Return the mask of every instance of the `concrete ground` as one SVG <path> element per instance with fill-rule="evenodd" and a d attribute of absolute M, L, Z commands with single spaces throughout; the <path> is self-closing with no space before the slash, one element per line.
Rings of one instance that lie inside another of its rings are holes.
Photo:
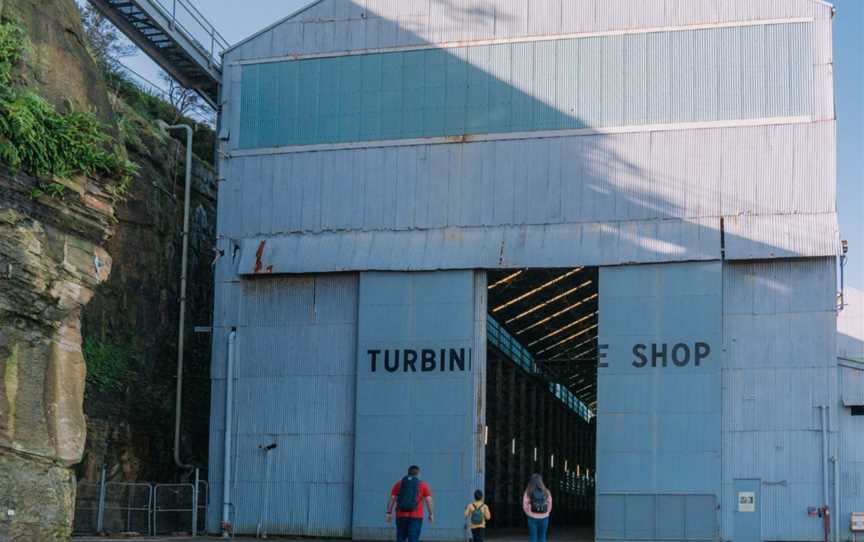
<path fill-rule="evenodd" d="M 159 542 L 187 542 L 224 541 L 225 539 L 218 537 L 157 537 L 127 538 L 89 537 L 75 537 L 72 542 L 125 542 L 136 541 Z M 549 542 L 593 542 L 593 530 L 589 528 L 560 528 L 549 530 Z M 491 531 L 486 538 L 491 542 L 528 542 L 527 530 L 514 530 Z M 271 537 L 267 540 L 294 540 L 300 542 L 338 542 L 334 540 L 319 540 L 295 537 Z M 238 537 L 229 539 L 238 542 L 252 542 L 259 540 L 252 537 Z"/>

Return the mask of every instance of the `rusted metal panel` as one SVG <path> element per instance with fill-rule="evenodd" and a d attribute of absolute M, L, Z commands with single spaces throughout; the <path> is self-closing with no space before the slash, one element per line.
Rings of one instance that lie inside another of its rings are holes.
<path fill-rule="evenodd" d="M 719 221 L 715 219 L 680 220 L 666 219 L 605 224 L 595 223 L 573 225 L 417 230 L 282 235 L 265 240 L 260 265 L 265 274 L 276 273 L 336 272 L 350 270 L 391 270 L 395 271 L 525 267 L 572 267 L 580 265 L 617 265 L 631 263 L 719 259 L 720 255 Z M 238 272 L 242 275 L 254 275 L 259 263 L 257 255 L 263 241 L 251 239 L 240 241 L 242 255 Z"/>

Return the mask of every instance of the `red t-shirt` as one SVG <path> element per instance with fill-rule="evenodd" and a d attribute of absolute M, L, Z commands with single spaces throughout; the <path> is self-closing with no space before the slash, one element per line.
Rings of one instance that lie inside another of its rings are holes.
<path fill-rule="evenodd" d="M 417 492 L 417 506 L 413 511 L 405 512 L 398 510 L 398 506 L 397 504 L 396 517 L 399 518 L 417 518 L 422 519 L 424 516 L 424 501 L 426 497 L 431 497 L 432 495 L 430 487 L 425 481 L 420 481 Z M 401 480 L 395 483 L 391 491 L 391 496 L 398 497 L 401 487 Z"/>

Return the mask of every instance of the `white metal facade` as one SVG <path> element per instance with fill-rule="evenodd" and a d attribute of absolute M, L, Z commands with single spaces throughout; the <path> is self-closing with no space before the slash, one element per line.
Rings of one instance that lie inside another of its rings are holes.
<path fill-rule="evenodd" d="M 727 513 L 737 480 L 756 477 L 771 483 L 763 492 L 768 511 L 760 539 L 812 539 L 813 525 L 799 522 L 802 507 L 816 486 L 806 463 L 780 463 L 755 458 L 773 445 L 810 448 L 818 434 L 811 421 L 814 398 L 802 426 L 767 415 L 763 421 L 743 422 L 738 413 L 754 394 L 779 400 L 792 387 L 811 394 L 812 371 L 833 372 L 833 340 L 833 258 L 838 252 L 830 5 L 815 0 L 457 0 L 322 0 L 235 47 L 225 55 L 218 230 L 222 257 L 217 264 L 211 472 L 221 472 L 219 411 L 227 329 L 247 332 L 241 307 L 257 303 L 248 285 L 293 279 L 259 277 L 292 274 L 353 273 L 354 294 L 368 271 L 444 271 L 528 267 L 616 266 L 674 263 L 721 268 L 723 366 L 722 478 L 718 490 L 720 538 L 734 540 L 734 520 Z M 412 61 L 442 54 L 452 71 L 442 71 L 444 116 L 454 88 L 467 87 L 455 124 L 429 130 L 428 117 L 413 115 L 405 97 L 436 85 L 407 85 Z M 377 68 L 353 98 L 345 85 L 366 58 L 399 56 L 401 85 L 389 89 L 386 67 Z M 357 349 L 360 301 L 313 300 L 355 306 L 355 320 L 331 340 L 356 349 L 339 360 L 361 362 Z M 807 361 L 784 372 L 780 342 L 819 344 Z M 356 488 L 348 484 L 327 503 L 355 510 L 352 524 L 372 528 L 365 516 L 358 521 Z M 351 534 L 349 522 L 325 533 L 318 520 L 300 521 L 284 530 L 292 534 Z M 840 426 L 836 386 L 818 397 L 831 404 L 834 451 Z M 252 363 L 280 363 L 277 348 L 268 362 L 249 346 L 237 354 Z M 327 434 L 333 421 L 321 416 L 301 434 Z M 358 444 L 352 435 L 332 442 L 341 459 Z M 768 347 L 758 345 L 760 325 L 776 331 Z M 769 348 L 762 366 L 757 366 L 745 352 Z M 486 86 L 486 97 L 471 95 L 472 81 Z M 561 74 L 568 49 L 577 69 Z M 660 43 L 654 57 L 634 44 Z M 753 44 L 778 54 L 753 57 Z M 850 489 L 844 489 L 844 507 L 856 503 Z M 345 393 L 356 394 L 360 380 L 345 384 Z M 533 69 L 553 55 L 552 69 Z M 293 114 L 283 116 L 290 88 Z M 631 539 L 630 534 L 612 532 L 606 539 Z M 279 313 L 291 304 L 268 300 Z M 710 76 L 691 77 L 697 65 Z M 474 399 L 483 400 L 479 376 Z M 770 307 L 743 306 L 763 299 Z M 218 518 L 211 513 L 210 529 L 218 528 Z M 303 400 L 293 406 L 303 416 Z M 508 119 L 492 122 L 504 110 Z"/>

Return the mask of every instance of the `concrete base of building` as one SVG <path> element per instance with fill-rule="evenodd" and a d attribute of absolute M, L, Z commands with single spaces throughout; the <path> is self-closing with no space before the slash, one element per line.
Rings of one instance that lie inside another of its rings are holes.
<path fill-rule="evenodd" d="M 224 540 L 220 537 L 167 537 L 117 538 L 93 537 L 75 537 L 72 542 L 127 542 L 139 540 L 150 542 L 183 542 L 196 541 L 205 542 L 210 541 L 214 542 Z M 549 537 L 550 542 L 590 542 L 594 540 L 594 533 L 591 527 L 561 527 L 559 528 L 550 528 Z M 487 540 L 497 542 L 527 542 L 529 538 L 527 529 L 502 529 L 498 530 L 489 530 Z M 303 540 L 303 542 L 317 542 L 316 539 L 311 539 L 295 537 L 270 537 L 269 540 Z M 238 537 L 229 539 L 235 542 L 249 542 L 260 540 L 253 537 Z M 333 539 L 320 539 L 321 542 L 326 542 Z"/>

